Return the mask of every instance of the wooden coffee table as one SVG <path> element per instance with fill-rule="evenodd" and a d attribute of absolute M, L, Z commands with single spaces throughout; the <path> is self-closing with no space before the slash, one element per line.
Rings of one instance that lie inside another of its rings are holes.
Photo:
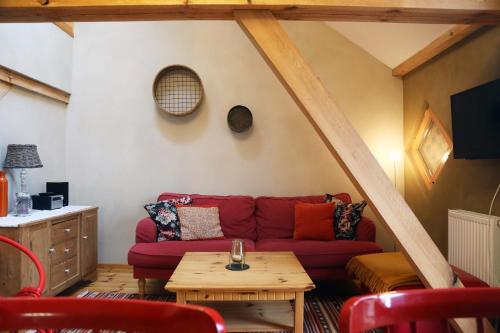
<path fill-rule="evenodd" d="M 303 333 L 304 301 L 304 292 L 315 288 L 314 284 L 303 268 L 293 252 L 247 252 L 245 262 L 250 265 L 250 269 L 243 271 L 230 271 L 224 268 L 228 262 L 229 252 L 187 252 L 182 259 L 165 287 L 166 290 L 176 292 L 177 302 L 182 303 L 190 302 L 212 307 L 219 311 L 225 320 L 228 332 L 293 331 L 299 333 Z M 289 302 L 295 300 L 294 306 Z"/>

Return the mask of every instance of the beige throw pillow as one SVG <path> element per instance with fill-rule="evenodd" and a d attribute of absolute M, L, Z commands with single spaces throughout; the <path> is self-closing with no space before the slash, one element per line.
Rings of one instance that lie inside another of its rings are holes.
<path fill-rule="evenodd" d="M 184 240 L 218 239 L 222 239 L 224 235 L 221 230 L 218 207 L 181 206 L 177 206 L 177 210 L 180 222 L 181 230 L 181 239 Z"/>

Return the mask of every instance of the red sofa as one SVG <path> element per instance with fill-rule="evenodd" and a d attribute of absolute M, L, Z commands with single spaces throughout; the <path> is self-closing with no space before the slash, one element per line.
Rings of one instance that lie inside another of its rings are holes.
<path fill-rule="evenodd" d="M 325 241 L 303 240 L 293 240 L 294 220 L 294 206 L 296 202 L 319 203 L 324 202 L 324 196 L 280 197 L 222 196 L 190 194 L 194 205 L 204 204 L 218 205 L 221 227 L 226 239 L 220 240 L 170 241 L 156 242 L 157 234 L 156 225 L 150 217 L 139 220 L 136 230 L 136 244 L 131 247 L 128 254 L 128 263 L 133 266 L 134 278 L 139 279 L 140 292 L 143 293 L 145 278 L 168 279 L 186 251 L 230 251 L 231 240 L 235 238 L 244 239 L 246 251 L 293 251 L 313 280 L 338 279 L 347 278 L 344 268 L 351 257 L 363 254 L 382 252 L 382 248 L 375 242 L 376 231 L 373 222 L 364 217 L 356 228 L 356 241 L 346 240 Z M 163 193 L 158 197 L 158 201 L 185 196 L 187 194 Z M 352 202 L 348 194 L 342 193 L 337 196 L 345 202 Z"/>

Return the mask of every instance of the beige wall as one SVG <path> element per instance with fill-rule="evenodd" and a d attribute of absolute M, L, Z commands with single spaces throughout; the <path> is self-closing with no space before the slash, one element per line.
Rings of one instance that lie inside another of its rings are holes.
<path fill-rule="evenodd" d="M 360 196 L 280 83 L 235 22 L 203 22 L 77 23 L 74 50 L 73 93 L 67 117 L 67 169 L 72 191 L 70 200 L 74 204 L 92 204 L 100 207 L 99 246 L 101 262 L 125 262 L 128 249 L 133 244 L 136 222 L 147 214 L 141 206 L 152 201 L 163 191 L 214 194 L 296 195 L 346 191 L 359 201 Z M 325 24 L 308 22 L 286 22 L 286 28 L 375 155 L 392 178 L 393 171 L 389 156 L 391 151 L 403 151 L 402 114 L 402 81 L 392 77 L 390 69 L 350 42 Z M 185 118 L 174 118 L 156 109 L 151 93 L 151 86 L 157 71 L 170 64 L 184 64 L 196 70 L 203 82 L 206 94 L 199 110 Z M 246 105 L 253 111 L 254 127 L 248 133 L 234 134 L 228 129 L 226 118 L 228 110 L 236 104 Z M 380 230 L 378 239 L 390 249 L 392 245 Z M 399 184 L 402 191 L 402 166 L 398 166 Z"/>
<path fill-rule="evenodd" d="M 482 84 L 500 77 L 500 26 L 477 34 L 450 50 L 440 57 L 405 77 L 404 82 L 404 127 L 405 147 L 409 149 L 423 116 L 426 100 L 442 122 L 451 137 L 451 124 L 450 95 Z M 488 214 L 490 201 L 500 181 L 500 159 L 488 160 L 455 160 L 450 156 L 438 181 L 430 191 L 426 189 L 407 150 L 405 161 L 405 196 L 408 203 L 443 253 L 447 253 L 447 209 L 464 209 Z M 497 197 L 495 209 L 496 215 L 500 215 L 500 201 Z"/>

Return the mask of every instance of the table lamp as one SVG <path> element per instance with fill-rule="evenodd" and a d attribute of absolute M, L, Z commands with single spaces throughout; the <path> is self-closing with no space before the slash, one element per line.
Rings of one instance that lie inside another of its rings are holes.
<path fill-rule="evenodd" d="M 39 168 L 43 166 L 37 151 L 37 146 L 32 144 L 27 144 L 23 145 L 17 144 L 9 144 L 7 147 L 7 152 L 5 162 L 3 167 L 6 169 L 21 169 L 20 176 L 20 192 L 16 193 L 15 200 L 15 208 L 14 212 L 16 216 L 26 216 L 31 213 L 32 205 L 32 200 L 30 195 L 27 191 L 26 178 L 26 168 Z"/>

